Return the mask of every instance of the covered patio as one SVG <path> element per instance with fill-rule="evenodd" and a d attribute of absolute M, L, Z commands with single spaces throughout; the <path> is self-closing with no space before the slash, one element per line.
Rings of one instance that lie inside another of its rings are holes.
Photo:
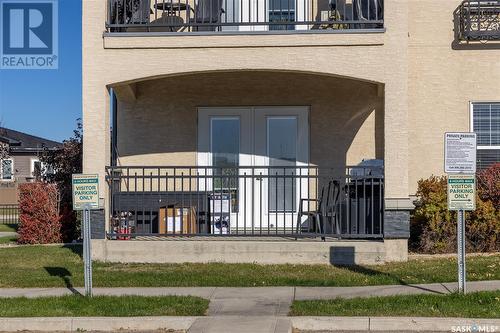
<path fill-rule="evenodd" d="M 110 209 L 107 238 L 119 240 L 182 237 L 266 237 L 336 239 L 342 238 L 381 239 L 384 233 L 384 86 L 379 83 L 315 73 L 261 70 L 209 72 L 150 78 L 112 85 L 113 109 L 112 164 L 106 168 Z"/>

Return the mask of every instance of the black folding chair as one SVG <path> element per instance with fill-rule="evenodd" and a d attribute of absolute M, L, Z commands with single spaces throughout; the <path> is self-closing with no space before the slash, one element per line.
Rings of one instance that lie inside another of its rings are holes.
<path fill-rule="evenodd" d="M 306 198 L 308 199 L 300 199 L 299 206 L 299 210 L 297 219 L 296 232 L 301 234 L 302 230 L 301 221 L 303 216 L 307 216 L 309 222 L 307 232 L 315 232 L 321 234 L 325 234 L 325 227 L 330 224 L 334 230 L 333 234 L 338 234 L 340 229 L 339 224 L 339 220 L 337 212 L 338 202 L 340 195 L 340 185 L 338 181 L 334 180 L 330 180 L 327 185 L 322 188 L 320 196 L 318 199 Z M 308 202 L 307 210 L 304 210 L 304 202 Z M 311 203 L 316 203 L 315 209 L 311 209 Z"/>

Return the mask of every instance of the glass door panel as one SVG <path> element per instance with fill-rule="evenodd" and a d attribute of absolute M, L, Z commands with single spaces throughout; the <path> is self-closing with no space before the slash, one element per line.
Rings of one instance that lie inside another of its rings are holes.
<path fill-rule="evenodd" d="M 210 134 L 211 148 L 210 152 L 212 157 L 211 166 L 213 166 L 213 190 L 218 193 L 224 194 L 230 196 L 231 208 L 232 212 L 238 212 L 238 172 L 240 149 L 240 121 L 239 117 L 218 117 L 211 117 L 211 123 Z"/>
<path fill-rule="evenodd" d="M 295 186 L 293 177 L 297 160 L 297 117 L 275 117 L 271 116 L 267 118 L 267 147 L 269 163 L 269 211 L 273 212 L 280 211 L 290 212 L 295 211 L 295 199 L 294 201 Z"/>

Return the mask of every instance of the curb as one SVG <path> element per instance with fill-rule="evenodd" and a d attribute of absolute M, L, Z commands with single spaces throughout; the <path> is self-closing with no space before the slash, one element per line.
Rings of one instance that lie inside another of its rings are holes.
<path fill-rule="evenodd" d="M 447 332 L 453 331 L 458 332 L 500 332 L 500 319 L 481 319 L 417 317 L 284 317 L 279 317 L 281 324 L 292 323 L 290 328 L 281 327 L 282 330 L 290 332 L 292 327 L 297 330 L 312 331 L 402 331 L 419 332 L 424 331 Z M 236 318 L 236 316 L 193 317 L 181 316 L 164 316 L 162 317 L 63 317 L 41 318 L 0 318 L 0 330 L 6 332 L 13 331 L 40 331 L 44 332 L 59 331 L 73 332 L 80 331 L 157 330 L 177 330 L 188 331 L 199 318 L 205 321 Z"/>
<path fill-rule="evenodd" d="M 338 330 L 353 331 L 409 331 L 416 332 L 420 331 L 457 332 L 500 332 L 500 319 L 477 319 L 455 318 L 427 317 L 291 317 L 292 325 L 295 329 L 309 331 L 334 331 Z"/>
<path fill-rule="evenodd" d="M 0 331 L 10 332 L 21 331 L 41 331 L 45 332 L 60 331 L 72 332 L 79 331 L 107 331 L 130 330 L 157 330 L 161 329 L 170 330 L 182 330 L 187 331 L 199 317 L 170 316 L 170 317 L 165 316 L 163 317 L 63 317 L 41 318 L 37 317 L 21 318 L 0 318 Z"/>

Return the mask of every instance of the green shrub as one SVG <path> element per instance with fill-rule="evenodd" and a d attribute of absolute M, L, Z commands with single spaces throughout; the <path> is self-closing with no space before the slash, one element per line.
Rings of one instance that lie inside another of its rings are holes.
<path fill-rule="evenodd" d="M 447 208 L 447 181 L 446 176 L 439 177 L 433 176 L 427 179 L 418 181 L 416 208 L 412 216 L 410 228 L 410 249 L 417 252 L 428 253 L 451 253 L 456 251 L 456 236 L 457 216 L 456 212 L 450 212 Z M 498 164 L 478 174 L 479 183 L 476 201 L 476 211 L 466 213 L 466 224 L 467 252 L 483 252 L 500 251 L 500 211 L 498 203 L 498 188 L 494 184 L 498 184 L 499 169 Z"/>

